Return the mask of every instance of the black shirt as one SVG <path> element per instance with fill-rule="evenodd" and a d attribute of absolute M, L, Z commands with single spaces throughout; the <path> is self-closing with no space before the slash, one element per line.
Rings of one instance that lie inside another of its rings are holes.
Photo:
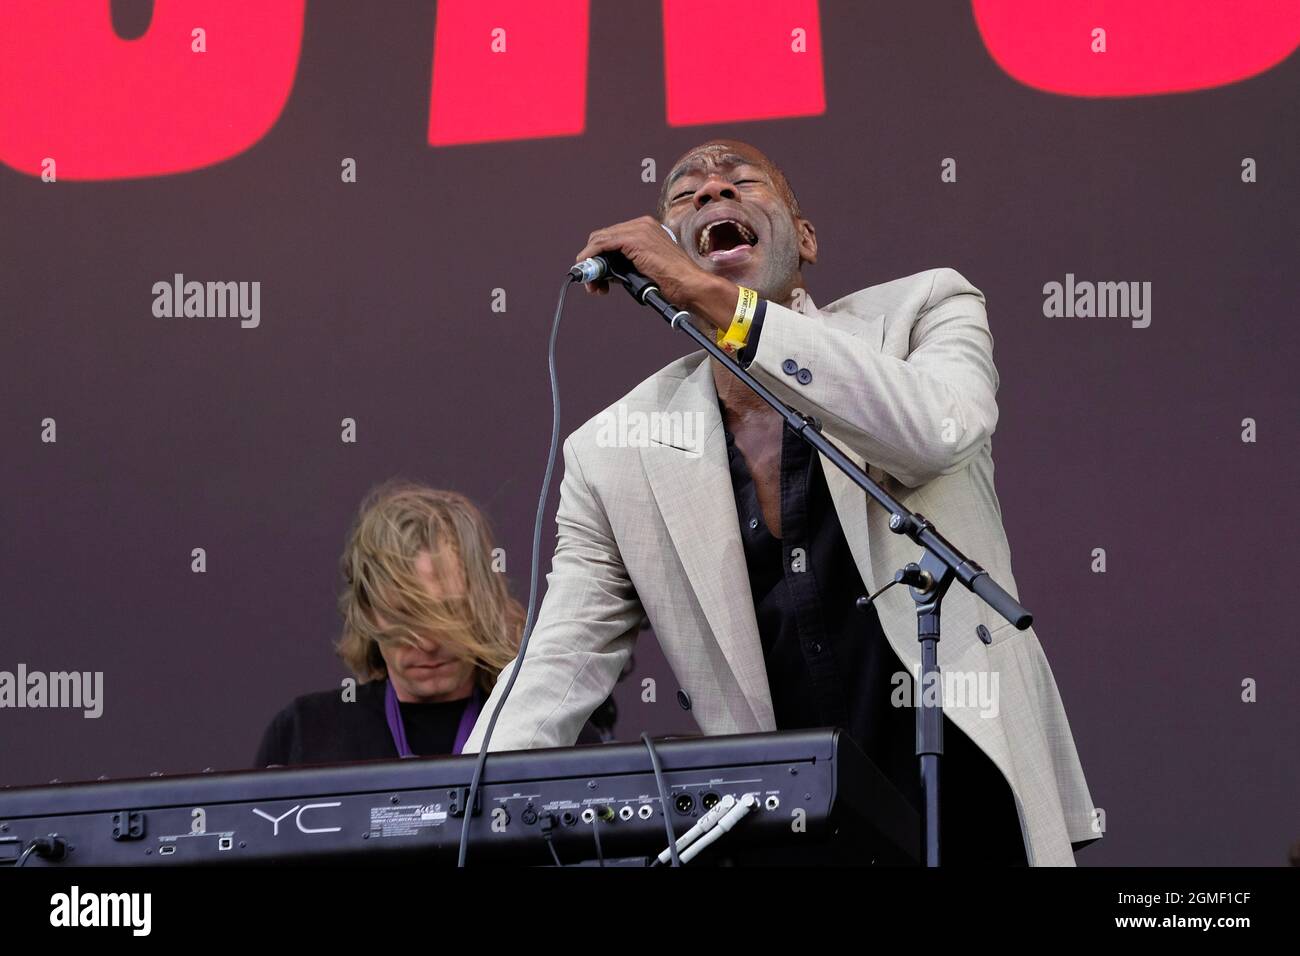
<path fill-rule="evenodd" d="M 378 680 L 356 685 L 355 701 L 344 702 L 341 688 L 299 696 L 274 717 L 264 733 L 254 761 L 255 768 L 395 758 L 399 756 L 388 725 L 385 707 L 386 681 Z M 444 703 L 399 703 L 408 746 L 418 756 L 450 755 L 468 698 Z M 593 744 L 602 742 L 601 730 L 594 717 L 581 730 L 577 744 Z M 613 717 L 607 715 L 604 722 L 612 725 Z"/>
<path fill-rule="evenodd" d="M 343 701 L 343 688 L 302 695 L 274 716 L 264 734 L 255 759 L 255 766 L 316 764 L 399 757 L 386 719 L 385 704 L 386 681 L 378 680 L 356 685 L 355 701 Z M 399 703 L 408 744 L 415 754 L 423 756 L 450 754 L 462 716 L 470 698 L 441 703 Z"/>
<path fill-rule="evenodd" d="M 820 457 L 793 430 L 783 428 L 780 474 L 781 539 L 776 538 L 766 526 L 750 471 L 730 432 L 726 432 L 730 469 L 750 585 L 778 730 L 837 725 L 845 730 L 871 760 L 919 812 L 922 806 L 910 674 L 903 679 L 906 706 L 893 706 L 899 684 L 892 678 L 906 672 L 883 632 L 875 606 L 859 611 L 855 602 L 866 593 L 823 475 Z M 941 833 L 945 863 L 1024 863 L 1023 842 L 1013 798 L 1002 775 L 982 751 L 945 717 L 941 783 Z"/>

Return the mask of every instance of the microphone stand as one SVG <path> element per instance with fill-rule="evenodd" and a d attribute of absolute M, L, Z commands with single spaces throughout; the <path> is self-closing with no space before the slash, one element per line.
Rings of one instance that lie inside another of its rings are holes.
<path fill-rule="evenodd" d="M 942 753 L 942 688 L 937 658 L 941 602 L 954 579 L 970 590 L 1021 631 L 1031 625 L 1033 616 L 981 568 L 941 536 L 931 521 L 901 505 L 821 433 L 820 423 L 785 404 L 689 320 L 693 317 L 664 299 L 655 283 L 629 268 L 616 255 L 606 254 L 611 263 L 610 275 L 620 281 L 636 301 L 657 311 L 673 328 L 685 333 L 785 419 L 785 424 L 848 477 L 872 499 L 890 512 L 889 528 L 895 533 L 905 535 L 925 550 L 919 564 L 911 563 L 897 573 L 893 583 L 907 583 L 916 608 L 918 636 L 921 647 L 921 703 L 916 709 L 916 746 L 924 795 L 922 826 L 922 849 L 925 866 L 936 867 L 940 865 L 940 760 Z M 580 281 L 575 268 L 574 281 Z"/>

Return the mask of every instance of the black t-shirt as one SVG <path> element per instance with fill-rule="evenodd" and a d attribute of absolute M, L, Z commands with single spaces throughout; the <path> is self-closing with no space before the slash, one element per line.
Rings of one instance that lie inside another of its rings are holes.
<path fill-rule="evenodd" d="M 342 688 L 302 695 L 275 715 L 264 733 L 254 761 L 254 768 L 357 761 L 376 759 L 395 759 L 399 756 L 388 725 L 385 708 L 386 680 L 378 680 L 357 685 L 354 701 L 343 701 Z M 399 703 L 408 746 L 418 756 L 450 755 L 469 698 L 445 703 Z M 594 717 L 584 726 L 576 743 L 582 745 L 602 743 L 601 727 L 612 733 L 612 701 L 606 701 L 602 708 L 610 711 L 599 724 Z"/>
<path fill-rule="evenodd" d="M 276 715 L 265 731 L 255 759 L 255 766 L 259 768 L 275 765 L 289 766 L 399 757 L 386 718 L 385 705 L 386 681 L 379 680 L 357 685 L 354 701 L 344 701 L 342 688 L 300 696 Z M 415 755 L 426 756 L 450 754 L 462 716 L 470 698 L 441 703 L 399 703 L 408 744 Z"/>

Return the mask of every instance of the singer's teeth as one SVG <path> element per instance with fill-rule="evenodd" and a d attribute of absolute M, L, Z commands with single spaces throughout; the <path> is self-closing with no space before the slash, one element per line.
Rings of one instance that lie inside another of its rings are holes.
<path fill-rule="evenodd" d="M 735 231 L 740 241 L 718 246 L 725 249 L 734 248 L 741 243 L 752 245 L 757 244 L 757 236 L 749 227 L 739 221 L 728 219 L 724 219 L 709 223 L 701 230 L 697 245 L 698 252 L 702 255 L 707 255 L 713 251 L 711 235 L 715 227 L 724 225 L 732 227 Z M 736 237 L 725 237 L 725 229 L 719 235 L 728 239 Z"/>

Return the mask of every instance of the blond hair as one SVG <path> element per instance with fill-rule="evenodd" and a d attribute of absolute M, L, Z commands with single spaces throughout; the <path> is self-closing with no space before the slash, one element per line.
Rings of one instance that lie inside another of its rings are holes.
<path fill-rule="evenodd" d="M 336 645 L 337 653 L 363 683 L 388 676 L 380 647 L 396 644 L 425 647 L 430 637 L 459 660 L 474 662 L 480 687 L 489 692 L 503 667 L 516 656 L 524 619 L 523 609 L 510 595 L 503 575 L 492 569 L 493 554 L 488 524 L 476 507 L 461 494 L 396 480 L 373 489 L 364 500 L 350 532 L 340 563 L 345 583 L 338 602 L 343 618 L 343 633 Z M 465 582 L 465 594 L 435 599 L 415 567 L 421 552 L 460 562 Z"/>

